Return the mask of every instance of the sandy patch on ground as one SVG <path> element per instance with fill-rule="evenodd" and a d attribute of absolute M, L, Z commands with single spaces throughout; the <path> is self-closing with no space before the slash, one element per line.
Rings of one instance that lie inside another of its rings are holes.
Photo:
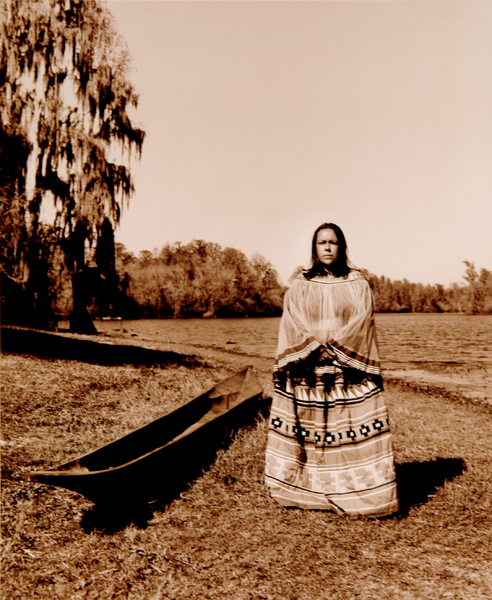
<path fill-rule="evenodd" d="M 383 371 L 383 377 L 401 379 L 410 383 L 423 386 L 440 388 L 452 393 L 461 395 L 471 399 L 485 401 L 492 405 L 492 363 L 483 361 L 471 364 L 436 362 L 413 364 L 397 365 L 389 363 Z"/>

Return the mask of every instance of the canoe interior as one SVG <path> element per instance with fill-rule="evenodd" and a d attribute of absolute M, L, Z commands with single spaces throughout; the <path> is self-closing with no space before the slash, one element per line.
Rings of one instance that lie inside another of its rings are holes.
<path fill-rule="evenodd" d="M 227 412 L 247 399 L 261 393 L 262 389 L 252 371 L 248 368 L 220 382 L 210 390 L 186 403 L 174 411 L 88 454 L 57 467 L 59 471 L 84 468 L 90 471 L 98 471 L 122 466 L 134 460 L 140 459 L 147 454 L 163 447 L 209 422 Z"/>
<path fill-rule="evenodd" d="M 228 434 L 251 422 L 263 407 L 261 400 L 262 388 L 250 367 L 249 367 L 216 384 L 213 388 L 170 413 L 90 453 L 63 464 L 52 470 L 32 472 L 25 475 L 28 480 L 64 487 L 82 494 L 95 502 L 110 501 L 116 498 L 120 501 L 140 498 L 149 501 L 172 495 L 172 490 L 181 489 L 212 464 L 218 449 L 227 445 Z"/>

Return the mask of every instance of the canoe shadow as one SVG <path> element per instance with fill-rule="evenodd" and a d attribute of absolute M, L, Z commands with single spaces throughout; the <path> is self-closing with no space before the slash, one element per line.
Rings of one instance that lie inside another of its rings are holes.
<path fill-rule="evenodd" d="M 165 480 L 165 488 L 161 489 L 155 501 L 140 500 L 137 494 L 130 498 L 111 499 L 100 501 L 83 513 L 80 524 L 86 533 L 97 531 L 103 534 L 112 534 L 122 530 L 131 525 L 144 529 L 148 526 L 149 521 L 154 517 L 154 512 L 165 512 L 172 502 L 177 499 L 205 473 L 211 469 L 220 450 L 226 450 L 233 442 L 238 432 L 253 428 L 269 414 L 271 398 L 266 395 L 262 395 L 250 402 L 247 412 L 239 412 L 237 417 L 230 423 L 225 432 L 221 430 L 220 435 L 209 437 L 207 441 L 199 438 L 196 446 L 190 449 L 186 456 L 182 456 L 179 471 L 174 469 L 172 477 Z M 148 475 L 155 476 L 155 472 Z"/>
<path fill-rule="evenodd" d="M 171 364 L 182 365 L 190 367 L 205 366 L 205 363 L 195 356 L 187 356 L 171 351 L 163 351 L 139 346 L 109 343 L 102 340 L 96 340 L 68 337 L 54 333 L 30 329 L 25 329 L 3 326 L 1 330 L 1 346 L 2 352 L 17 354 L 27 354 L 41 358 L 71 360 L 107 366 L 111 366 L 127 364 L 149 366 L 157 365 L 162 366 Z"/>
<path fill-rule="evenodd" d="M 107 504 L 97 504 L 83 513 L 81 520 L 81 526 L 86 533 L 98 532 L 102 534 L 111 535 L 123 530 L 127 527 L 134 526 L 141 529 L 145 529 L 154 516 L 154 511 L 149 504 L 142 502 L 143 503 L 127 504 L 118 506 Z"/>
<path fill-rule="evenodd" d="M 400 505 L 400 515 L 405 516 L 407 515 L 411 507 L 428 502 L 437 490 L 447 481 L 451 481 L 456 477 L 462 475 L 466 469 L 466 465 L 464 460 L 460 458 L 438 458 L 434 460 L 421 462 L 410 462 L 396 465 L 396 475 Z"/>

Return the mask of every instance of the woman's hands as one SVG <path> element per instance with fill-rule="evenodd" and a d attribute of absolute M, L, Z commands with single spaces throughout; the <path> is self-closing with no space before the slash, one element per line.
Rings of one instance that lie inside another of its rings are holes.
<path fill-rule="evenodd" d="M 322 345 L 320 347 L 320 360 L 328 362 L 331 362 L 335 357 L 336 356 L 330 346 Z"/>

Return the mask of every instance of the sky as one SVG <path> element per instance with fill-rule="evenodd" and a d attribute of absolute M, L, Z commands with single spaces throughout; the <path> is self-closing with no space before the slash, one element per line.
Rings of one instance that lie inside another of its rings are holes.
<path fill-rule="evenodd" d="M 448 284 L 461 281 L 467 259 L 480 268 L 492 268 L 492 1 L 367 1 L 219 1 L 113 0 L 106 2 L 131 53 L 134 69 L 129 76 L 141 98 L 134 118 L 146 131 L 141 160 L 131 163 L 136 189 L 115 236 L 133 253 L 162 248 L 165 244 L 199 239 L 242 250 L 249 258 L 257 251 L 271 262 L 285 283 L 297 266 L 309 264 L 311 238 L 318 224 L 336 222 L 346 234 L 351 262 L 378 275 L 415 282 Z"/>

